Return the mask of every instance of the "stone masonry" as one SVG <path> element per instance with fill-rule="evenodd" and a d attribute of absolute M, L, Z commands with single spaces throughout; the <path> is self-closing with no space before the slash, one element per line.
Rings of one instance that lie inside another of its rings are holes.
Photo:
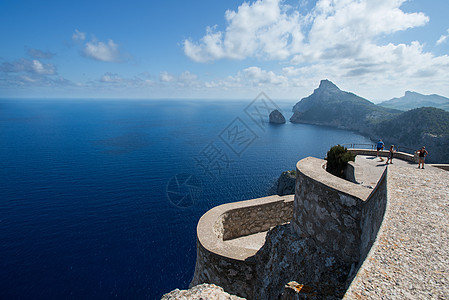
<path fill-rule="evenodd" d="M 402 154 L 396 157 L 410 162 L 397 161 L 386 168 L 385 162 L 362 155 L 372 155 L 376 151 L 363 150 L 358 161 L 350 167 L 351 182 L 333 176 L 324 170 L 325 161 L 309 157 L 297 163 L 295 196 L 275 196 L 228 204 L 212 209 L 203 216 L 198 225 L 198 257 L 192 286 L 202 283 L 213 283 L 221 286 L 229 293 L 250 299 L 277 299 L 285 296 L 285 284 L 293 282 L 302 289 L 295 295 L 296 299 L 449 299 L 447 288 L 449 281 L 449 173 L 446 165 L 428 166 L 423 170 L 413 165 L 413 156 Z M 271 228 L 261 249 L 249 248 L 242 244 L 226 242 L 238 240 L 242 235 L 255 236 L 259 230 Z M 287 218 L 293 202 L 293 209 L 290 224 Z M 261 222 L 266 217 L 266 225 Z"/>

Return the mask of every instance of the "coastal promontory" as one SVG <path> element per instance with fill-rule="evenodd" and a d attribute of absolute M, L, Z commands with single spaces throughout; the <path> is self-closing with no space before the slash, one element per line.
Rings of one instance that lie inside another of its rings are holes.
<path fill-rule="evenodd" d="M 386 144 L 400 145 L 405 150 L 411 152 L 425 145 L 431 155 L 427 158 L 430 162 L 445 163 L 449 162 L 449 155 L 447 151 L 449 147 L 449 112 L 435 107 L 422 107 L 404 112 L 396 109 L 388 108 L 375 104 L 366 99 L 349 92 L 340 90 L 335 84 L 328 80 L 322 80 L 318 88 L 309 96 L 296 103 L 292 110 L 294 115 L 289 119 L 293 123 L 300 123 L 329 126 L 347 130 L 353 130 L 369 137 L 373 140 L 383 139 Z M 411 92 L 405 95 L 410 97 Z"/>

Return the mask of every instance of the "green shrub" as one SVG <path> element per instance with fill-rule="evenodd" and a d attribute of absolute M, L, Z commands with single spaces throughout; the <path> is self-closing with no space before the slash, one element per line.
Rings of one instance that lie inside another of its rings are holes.
<path fill-rule="evenodd" d="M 344 171 L 349 161 L 355 161 L 355 155 L 347 150 L 347 148 L 340 145 L 332 146 L 327 153 L 327 161 L 326 170 L 330 173 L 339 177 L 344 178 Z"/>

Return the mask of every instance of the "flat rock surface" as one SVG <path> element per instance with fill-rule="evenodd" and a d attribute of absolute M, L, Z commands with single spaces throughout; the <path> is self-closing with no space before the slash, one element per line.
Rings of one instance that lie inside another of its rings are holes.
<path fill-rule="evenodd" d="M 386 163 L 387 158 L 383 157 L 381 158 L 372 156 L 356 155 L 355 166 L 359 172 L 356 172 L 356 178 L 357 182 L 364 186 L 374 188 L 382 175 L 385 169 L 388 165 Z M 403 160 L 393 158 L 393 166 L 413 167 L 416 168 L 418 164 L 408 162 Z"/>
<path fill-rule="evenodd" d="M 375 243 L 356 277 L 345 295 L 345 299 L 449 299 L 449 172 L 427 165 L 425 169 L 418 169 L 416 164 L 401 165 L 397 159 L 393 165 L 388 166 L 388 192 L 389 200 L 386 213 Z"/>
<path fill-rule="evenodd" d="M 207 300 L 240 300 L 240 299 L 244 300 L 245 299 L 225 292 L 222 288 L 216 285 L 212 284 L 201 284 L 196 286 L 195 286 L 188 290 L 181 290 L 177 289 L 170 292 L 162 296 L 162 300 L 200 300 L 198 299 Z"/>
<path fill-rule="evenodd" d="M 266 234 L 267 236 L 267 231 L 257 233 L 246 236 L 244 236 L 230 240 L 227 240 L 222 243 L 226 244 L 233 245 L 233 246 L 245 248 L 254 250 L 258 250 L 262 247 L 265 242 Z"/>

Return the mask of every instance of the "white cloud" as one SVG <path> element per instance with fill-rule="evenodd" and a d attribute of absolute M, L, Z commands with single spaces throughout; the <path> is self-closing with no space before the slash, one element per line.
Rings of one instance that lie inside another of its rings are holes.
<path fill-rule="evenodd" d="M 72 40 L 75 41 L 84 41 L 86 38 L 86 33 L 82 32 L 81 32 L 77 29 L 75 29 L 75 31 L 72 36 Z"/>
<path fill-rule="evenodd" d="M 200 82 L 199 84 L 198 76 L 188 71 L 185 71 L 179 75 L 177 75 L 171 74 L 165 71 L 163 71 L 162 73 L 161 71 L 159 78 L 160 82 L 164 83 L 173 84 L 179 86 L 187 87 L 188 86 L 199 86 Z"/>
<path fill-rule="evenodd" d="M 184 40 L 184 48 L 185 54 L 193 60 L 199 62 L 205 62 L 223 58 L 234 59 L 242 59 L 253 56 L 261 57 L 269 59 L 284 59 L 288 57 L 292 51 L 297 51 L 303 38 L 300 28 L 300 20 L 298 12 L 288 13 L 288 6 L 280 5 L 281 0 L 259 0 L 251 4 L 245 2 L 235 11 L 227 10 L 225 16 L 228 25 L 225 31 L 218 31 L 216 26 L 206 28 L 206 35 L 197 43 L 190 40 Z"/>
<path fill-rule="evenodd" d="M 107 72 L 100 78 L 100 82 L 109 83 L 113 83 L 122 82 L 123 80 L 118 74 Z"/>
<path fill-rule="evenodd" d="M 175 76 L 172 75 L 165 71 L 160 73 L 160 81 L 165 82 L 171 82 L 175 81 Z"/>
<path fill-rule="evenodd" d="M 55 54 L 49 51 L 43 51 L 38 49 L 30 48 L 27 47 L 27 54 L 31 57 L 37 59 L 50 59 L 54 57 L 55 55 Z"/>
<path fill-rule="evenodd" d="M 32 63 L 32 69 L 35 73 L 39 74 L 52 75 L 56 73 L 54 65 L 50 64 L 43 64 L 39 61 L 37 60 L 33 60 Z"/>
<path fill-rule="evenodd" d="M 13 62 L 3 62 L 0 66 L 0 72 L 7 73 L 16 73 L 23 72 L 31 74 L 46 75 L 56 75 L 56 68 L 53 64 L 49 63 L 44 64 L 37 60 L 30 60 L 22 58 Z"/>
<path fill-rule="evenodd" d="M 364 44 L 382 35 L 389 34 L 426 24 L 429 18 L 422 13 L 405 13 L 399 8 L 405 0 L 361 0 L 357 1 L 339 0 L 319 0 L 312 11 L 305 15 L 301 15 L 299 11 L 293 9 L 280 0 L 259 0 L 251 4 L 245 2 L 235 11 L 228 10 L 225 15 L 227 26 L 224 31 L 218 31 L 216 26 L 207 28 L 205 36 L 198 42 L 184 40 L 184 53 L 193 60 L 199 62 L 204 62 L 227 58 L 232 59 L 243 59 L 249 57 L 259 57 L 272 60 L 284 60 L 290 57 L 295 56 L 293 61 L 298 63 L 313 60 L 358 56 Z"/>
<path fill-rule="evenodd" d="M 447 30 L 448 34 L 446 35 L 441 35 L 437 42 L 436 41 L 436 45 L 439 45 L 447 41 L 449 37 L 449 29 Z"/>
<path fill-rule="evenodd" d="M 138 88 L 152 86 L 155 84 L 151 79 L 142 78 L 139 76 L 135 76 L 132 78 L 126 78 L 116 73 L 106 72 L 101 78 L 95 81 L 90 81 L 87 85 L 97 87 L 105 85 L 109 87 L 122 88 Z"/>
<path fill-rule="evenodd" d="M 246 78 L 255 86 L 270 85 L 286 85 L 288 80 L 287 77 L 280 75 L 276 75 L 273 71 L 269 71 L 263 70 L 261 68 L 253 66 L 254 67 L 250 67 L 243 70 L 244 73 Z"/>
<path fill-rule="evenodd" d="M 81 32 L 77 29 L 75 29 L 75 31 L 72 36 L 72 40 L 75 41 L 84 41 L 86 38 L 86 33 L 82 32 Z"/>
<path fill-rule="evenodd" d="M 98 41 L 94 36 L 88 41 L 86 41 L 86 33 L 80 32 L 77 28 L 72 36 L 72 40 L 83 46 L 81 52 L 84 56 L 95 60 L 107 62 L 121 62 L 126 60 L 125 57 L 130 55 L 121 53 L 119 45 L 109 38 L 107 42 Z"/>
<path fill-rule="evenodd" d="M 400 8 L 401 4 L 406 0 L 391 0 L 333 1 L 321 0 L 317 4 L 314 10 L 310 13 L 311 27 L 308 33 L 308 41 L 297 55 L 293 59 L 293 63 L 300 63 L 306 61 L 313 61 L 348 58 L 357 58 L 362 55 L 367 45 L 373 44 L 376 38 L 385 35 L 415 27 L 424 25 L 428 22 L 429 18 L 422 13 L 404 13 Z"/>
<path fill-rule="evenodd" d="M 113 40 L 109 40 L 105 43 L 99 41 L 95 41 L 87 42 L 82 53 L 86 56 L 96 60 L 108 62 L 119 62 L 121 58 L 118 46 Z"/>
<path fill-rule="evenodd" d="M 185 71 L 179 76 L 178 81 L 183 83 L 188 84 L 192 83 L 196 81 L 198 77 L 194 74 L 188 71 Z"/>
<path fill-rule="evenodd" d="M 295 88 L 300 87 L 315 87 L 321 79 L 328 78 L 338 83 L 367 87 L 367 97 L 377 94 L 388 94 L 405 88 L 410 89 L 422 87 L 421 91 L 429 90 L 430 86 L 437 87 L 439 83 L 449 80 L 449 55 L 437 56 L 425 50 L 423 40 L 404 43 L 388 42 L 388 35 L 426 25 L 430 18 L 421 12 L 406 12 L 400 8 L 406 0 L 318 0 L 313 8 L 307 12 L 301 10 L 310 5 L 288 6 L 283 0 L 259 0 L 254 2 L 242 4 L 237 10 L 225 12 L 226 27 L 220 30 L 216 26 L 208 27 L 204 36 L 198 41 L 184 40 L 184 52 L 191 59 L 198 62 L 204 62 L 226 59 L 262 59 L 261 66 L 247 68 L 234 76 L 207 82 L 206 86 L 211 88 L 231 86 L 238 87 L 247 86 Z M 442 35 L 436 45 L 447 42 L 449 35 L 449 29 L 447 35 Z M 276 68 L 263 70 L 264 64 Z M 277 61 L 277 66 L 267 61 Z M 438 87 L 448 93 L 449 89 Z"/>

